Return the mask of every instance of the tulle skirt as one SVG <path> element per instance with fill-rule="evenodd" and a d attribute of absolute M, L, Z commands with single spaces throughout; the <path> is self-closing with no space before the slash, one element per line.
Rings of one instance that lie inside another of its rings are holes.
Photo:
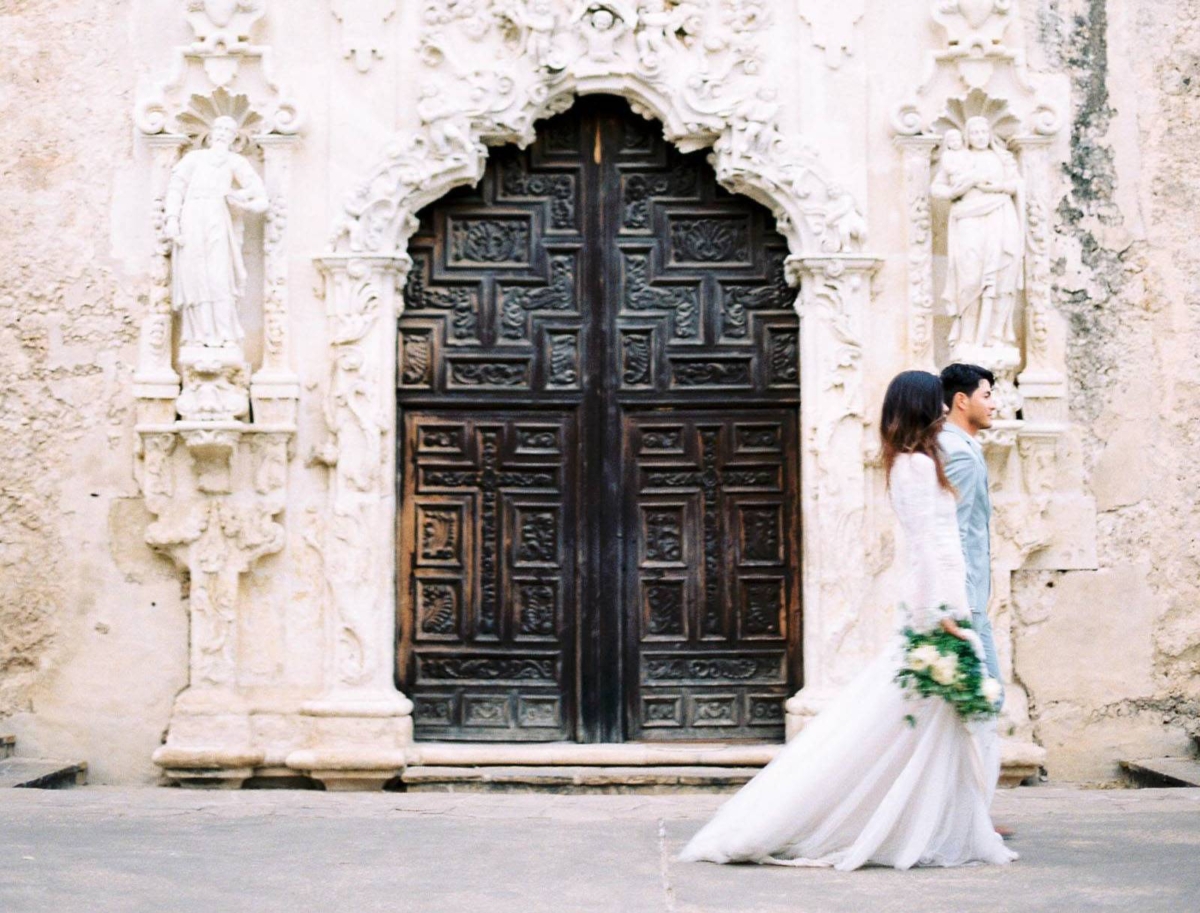
<path fill-rule="evenodd" d="M 915 866 L 954 866 L 975 863 L 1005 864 L 1017 858 L 994 829 L 988 809 L 1000 766 L 995 722 L 965 725 L 946 701 L 937 698 L 917 699 L 907 696 L 893 680 L 898 661 L 894 651 L 888 651 L 866 669 L 692 838 L 679 857 L 684 861 L 741 862 L 803 866 L 831 866 L 846 871 L 870 864 L 906 869 Z"/>

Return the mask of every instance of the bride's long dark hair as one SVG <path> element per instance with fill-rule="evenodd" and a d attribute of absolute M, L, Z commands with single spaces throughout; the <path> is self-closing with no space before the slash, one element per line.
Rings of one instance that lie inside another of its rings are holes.
<path fill-rule="evenodd" d="M 920 453 L 930 457 L 934 462 L 941 487 L 954 492 L 945 473 L 937 441 L 938 434 L 944 425 L 944 404 L 942 383 L 936 375 L 923 371 L 914 370 L 900 373 L 890 383 L 885 394 L 880 425 L 884 468 L 889 484 L 893 466 L 898 455 Z"/>

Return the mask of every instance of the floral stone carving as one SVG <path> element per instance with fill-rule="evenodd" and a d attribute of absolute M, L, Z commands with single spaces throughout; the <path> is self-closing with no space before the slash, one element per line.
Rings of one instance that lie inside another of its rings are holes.
<path fill-rule="evenodd" d="M 483 0 L 471 4 L 427 0 L 420 55 L 429 71 L 417 109 L 422 127 L 395 137 L 382 159 L 349 195 L 332 233 L 333 253 L 388 256 L 400 251 L 415 228 L 412 214 L 456 185 L 475 183 L 482 175 L 487 145 L 508 142 L 532 142 L 535 122 L 567 108 L 579 92 L 613 92 L 628 98 L 637 112 L 662 120 L 666 137 L 685 151 L 711 147 L 719 182 L 770 207 L 797 251 L 854 252 L 865 243 L 865 221 L 852 195 L 831 177 L 808 141 L 781 123 L 777 87 L 762 69 L 761 38 L 770 20 L 770 5 L 760 0 L 620 0 L 568 3 L 557 0 Z"/>

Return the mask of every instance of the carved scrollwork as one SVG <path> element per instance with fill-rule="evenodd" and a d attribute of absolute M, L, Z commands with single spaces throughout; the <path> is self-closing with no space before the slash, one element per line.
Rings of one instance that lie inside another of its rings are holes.
<path fill-rule="evenodd" d="M 623 333 L 622 338 L 622 382 L 631 387 L 651 384 L 651 367 L 652 347 L 650 333 Z"/>
<path fill-rule="evenodd" d="M 823 2 L 819 0 L 801 0 L 800 15 L 809 25 L 812 31 L 813 44 L 825 51 L 826 64 L 831 68 L 839 68 L 843 57 L 853 55 L 855 27 L 864 14 L 864 0 L 842 0 L 836 3 Z"/>
<path fill-rule="evenodd" d="M 576 386 L 579 376 L 578 366 L 579 362 L 578 341 L 575 334 L 549 334 L 550 346 L 550 358 L 549 383 L 554 386 L 563 387 Z"/>
<path fill-rule="evenodd" d="M 556 662 L 552 659 L 516 657 L 437 657 L 421 656 L 419 660 L 419 676 L 432 680 L 538 681 L 556 681 Z"/>
<path fill-rule="evenodd" d="M 502 185 L 504 196 L 510 198 L 547 198 L 550 203 L 550 229 L 555 230 L 572 230 L 575 226 L 576 220 L 575 203 L 577 198 L 574 175 L 530 174 L 513 162 L 503 170 Z"/>
<path fill-rule="evenodd" d="M 646 660 L 646 674 L 649 680 L 656 682 L 695 681 L 713 682 L 726 681 L 732 682 L 773 681 L 778 679 L 781 671 L 779 658 L 771 657 L 670 658 L 653 657 Z"/>
<path fill-rule="evenodd" d="M 733 360 L 689 359 L 675 358 L 671 362 L 673 382 L 679 387 L 726 386 L 745 386 L 751 383 L 750 364 L 748 360 Z"/>
<path fill-rule="evenodd" d="M 457 628 L 458 608 L 458 593 L 454 586 L 448 583 L 420 582 L 419 587 L 419 598 L 418 607 L 421 631 L 426 634 L 443 635 L 453 634 Z"/>
<path fill-rule="evenodd" d="M 558 523 L 556 514 L 551 511 L 529 511 L 522 513 L 518 536 L 517 555 L 518 562 L 528 563 L 553 564 L 557 562 L 558 552 Z"/>
<path fill-rule="evenodd" d="M 651 285 L 649 280 L 650 258 L 646 255 L 625 252 L 624 256 L 625 264 L 625 306 L 631 310 L 661 310 L 673 312 L 673 332 L 677 338 L 694 338 L 699 331 L 699 289 L 694 287 L 657 288 Z"/>
<path fill-rule="evenodd" d="M 683 534 L 682 517 L 677 509 L 669 510 L 646 510 L 644 532 L 644 546 L 646 559 L 654 562 L 677 563 L 683 560 Z"/>
<path fill-rule="evenodd" d="M 697 174 L 693 167 L 677 167 L 665 173 L 632 173 L 624 179 L 622 187 L 623 224 L 626 229 L 637 230 L 649 228 L 650 199 L 677 196 L 687 198 L 695 195 Z"/>
<path fill-rule="evenodd" d="M 782 632 L 780 621 L 782 614 L 782 584 L 778 581 L 759 581 L 745 584 L 744 589 L 745 604 L 743 610 L 743 623 L 745 634 L 752 636 L 779 636 Z"/>
<path fill-rule="evenodd" d="M 550 284 L 535 288 L 520 286 L 504 286 L 502 293 L 501 335 L 506 339 L 528 339 L 528 322 L 527 313 L 537 311 L 572 311 L 575 307 L 575 257 L 571 255 L 553 255 L 550 259 Z"/>
<path fill-rule="evenodd" d="M 519 605 L 520 632 L 525 635 L 548 636 L 555 632 L 556 617 L 555 594 L 553 586 L 546 584 L 525 584 L 516 588 Z"/>
<path fill-rule="evenodd" d="M 449 335 L 452 340 L 461 342 L 476 339 L 478 332 L 477 306 L 474 289 L 465 287 L 430 287 L 425 283 L 429 266 L 425 257 L 419 256 L 404 288 L 405 311 L 442 310 L 450 313 Z"/>
<path fill-rule="evenodd" d="M 487 145 L 532 142 L 535 122 L 566 109 L 579 91 L 616 91 L 628 98 L 636 110 L 663 122 L 667 137 L 685 151 L 712 147 L 719 181 L 768 205 L 792 233 L 794 250 L 856 251 L 865 241 L 865 223 L 851 195 L 836 185 L 806 141 L 780 128 L 778 90 L 762 82 L 761 31 L 769 24 L 768 4 L 759 0 L 653 0 L 565 4 L 550 0 L 481 0 L 469 4 L 432 0 L 426 2 L 419 58 L 430 71 L 418 107 L 421 128 L 396 138 L 349 197 L 332 233 L 335 250 L 386 255 L 402 247 L 413 228 L 412 214 L 456 185 L 475 183 L 482 174 Z M 513 177 L 505 192 L 549 199 L 552 225 L 567 226 L 575 191 L 565 181 L 542 178 L 536 187 Z M 631 176 L 623 206 L 629 228 L 645 226 L 643 177 Z M 850 48 L 842 30 L 823 41 L 836 57 Z"/>
<path fill-rule="evenodd" d="M 670 222 L 672 259 L 677 262 L 715 263 L 732 262 L 746 262 L 749 258 L 749 224 L 744 220 L 690 219 L 674 219 Z"/>
<path fill-rule="evenodd" d="M 233 686 L 236 673 L 236 645 L 239 577 L 261 557 L 282 550 L 285 532 L 273 517 L 283 509 L 282 501 L 241 501 L 228 497 L 212 497 L 170 507 L 147 529 L 146 542 L 166 554 L 190 574 L 191 666 L 198 685 Z"/>
<path fill-rule="evenodd" d="M 528 387 L 530 382 L 528 361 L 503 362 L 497 361 L 488 362 L 480 361 L 455 361 L 450 363 L 450 379 L 453 385 L 479 387 Z"/>
<path fill-rule="evenodd" d="M 676 636 L 684 634 L 684 618 L 685 606 L 682 582 L 660 582 L 646 585 L 647 616 L 646 631 L 649 635 L 663 636 Z"/>

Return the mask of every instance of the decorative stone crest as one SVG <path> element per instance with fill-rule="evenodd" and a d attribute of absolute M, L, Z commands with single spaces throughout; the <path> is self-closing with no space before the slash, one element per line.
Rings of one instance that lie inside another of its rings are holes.
<path fill-rule="evenodd" d="M 1014 0 L 935 0 L 932 15 L 933 19 L 946 30 L 946 41 L 951 48 L 977 49 L 985 53 L 994 46 L 999 46 L 1015 12 Z"/>
<path fill-rule="evenodd" d="M 349 195 L 331 238 L 334 252 L 385 257 L 403 248 L 415 225 L 411 214 L 456 185 L 475 183 L 482 174 L 488 144 L 532 142 L 535 122 L 567 108 L 577 93 L 612 92 L 627 97 L 639 113 L 662 120 L 666 137 L 686 152 L 711 147 L 719 182 L 770 207 L 796 250 L 852 253 L 865 244 L 865 222 L 852 196 L 834 181 L 804 138 L 780 123 L 777 90 L 763 68 L 760 40 L 770 16 L 763 0 L 654 0 L 568 3 L 563 0 L 483 0 L 468 4 L 442 0 L 427 0 L 420 56 L 429 72 L 418 108 L 422 128 L 394 138 L 378 163 Z"/>
<path fill-rule="evenodd" d="M 841 0 L 837 3 L 826 0 L 799 0 L 800 16 L 811 27 L 813 44 L 825 51 L 827 66 L 836 69 L 841 65 L 843 58 L 853 55 L 855 27 L 864 14 L 864 0 Z"/>
<path fill-rule="evenodd" d="M 253 27 L 265 14 L 265 0 L 187 0 L 186 20 L 195 32 L 196 41 L 193 48 L 213 55 L 220 52 L 235 53 L 248 45 Z"/>
<path fill-rule="evenodd" d="M 385 24 L 395 12 L 397 0 L 331 0 L 331 11 L 341 25 L 341 40 L 343 56 L 354 61 L 355 68 L 362 73 L 368 72 L 373 59 L 382 59 L 384 55 Z"/>

